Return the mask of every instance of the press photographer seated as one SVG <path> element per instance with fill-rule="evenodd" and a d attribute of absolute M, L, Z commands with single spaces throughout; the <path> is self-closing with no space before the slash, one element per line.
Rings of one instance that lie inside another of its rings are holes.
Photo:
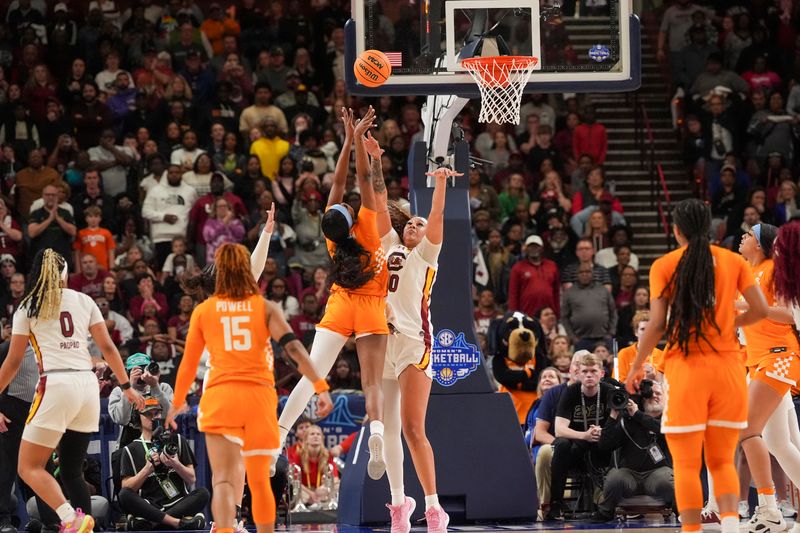
<path fill-rule="evenodd" d="M 203 529 L 206 523 L 202 513 L 210 498 L 208 490 L 200 487 L 189 493 L 188 488 L 195 484 L 194 456 L 186 441 L 178 434 L 165 432 L 161 424 L 162 408 L 158 399 L 149 396 L 140 415 L 142 436 L 122 449 L 121 468 L 122 488 L 119 494 L 119 503 L 124 513 L 133 517 L 128 524 L 128 530 L 141 530 L 170 528 L 185 530 Z"/>
<path fill-rule="evenodd" d="M 603 498 L 596 515 L 598 521 L 613 520 L 615 508 L 622 499 L 639 495 L 645 495 L 662 500 L 667 507 L 672 506 L 674 495 L 674 480 L 673 471 L 665 437 L 660 431 L 661 417 L 664 407 L 662 390 L 660 383 L 644 380 L 641 385 L 639 397 L 630 398 L 623 390 L 615 391 L 612 397 L 612 410 L 603 428 L 598 445 L 600 450 L 610 453 L 615 452 L 611 470 L 607 473 L 603 488 Z M 624 405 L 624 409 L 614 409 Z"/>
<path fill-rule="evenodd" d="M 604 425 L 609 414 L 608 404 L 611 393 L 615 390 L 612 386 L 601 381 L 604 373 L 602 360 L 594 354 L 586 353 L 579 362 L 579 383 L 569 385 L 564 391 L 560 399 L 555 418 L 555 439 L 552 444 L 553 448 L 551 494 L 551 505 L 545 520 L 563 520 L 563 502 L 566 479 L 571 471 L 576 470 L 595 472 L 608 464 L 607 454 L 602 453 L 598 447 Z"/>

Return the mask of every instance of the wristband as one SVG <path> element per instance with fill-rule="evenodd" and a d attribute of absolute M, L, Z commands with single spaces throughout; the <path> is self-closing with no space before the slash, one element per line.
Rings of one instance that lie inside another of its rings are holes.
<path fill-rule="evenodd" d="M 131 384 L 129 380 L 128 382 L 119 385 L 121 389 L 121 390 L 125 391 L 131 388 Z"/>
<path fill-rule="evenodd" d="M 320 394 L 329 391 L 329 386 L 327 382 L 324 377 L 313 383 L 315 393 Z"/>

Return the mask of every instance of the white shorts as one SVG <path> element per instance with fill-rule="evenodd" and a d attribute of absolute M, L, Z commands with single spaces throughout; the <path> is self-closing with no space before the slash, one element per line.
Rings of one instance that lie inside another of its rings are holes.
<path fill-rule="evenodd" d="M 98 432 L 100 412 L 99 383 L 94 373 L 90 371 L 54 373 L 41 377 L 22 437 L 26 441 L 46 447 L 55 447 L 64 433 L 68 430 L 84 433 Z"/>
<path fill-rule="evenodd" d="M 392 379 L 397 380 L 404 370 L 409 366 L 414 366 L 425 373 L 430 378 L 432 378 L 431 353 L 431 348 L 424 343 L 423 339 L 415 338 L 399 333 L 395 333 L 388 336 L 387 348 L 384 367 L 383 379 Z"/>

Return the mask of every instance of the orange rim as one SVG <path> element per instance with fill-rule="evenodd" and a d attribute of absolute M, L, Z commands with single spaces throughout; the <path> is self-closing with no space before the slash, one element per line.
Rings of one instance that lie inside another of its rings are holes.
<path fill-rule="evenodd" d="M 461 61 L 462 66 L 475 73 L 477 73 L 484 86 L 504 86 L 508 84 L 508 74 L 510 70 L 520 70 L 535 66 L 538 62 L 538 58 L 530 56 L 489 56 L 487 57 L 478 57 L 468 58 Z"/>

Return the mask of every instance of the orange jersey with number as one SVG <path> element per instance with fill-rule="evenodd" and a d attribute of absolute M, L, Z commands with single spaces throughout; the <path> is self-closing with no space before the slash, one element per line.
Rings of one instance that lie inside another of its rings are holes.
<path fill-rule="evenodd" d="M 376 275 L 362 286 L 355 289 L 345 289 L 336 284 L 332 285 L 331 292 L 344 291 L 355 294 L 385 298 L 387 293 L 388 272 L 386 266 L 386 259 L 377 228 L 377 212 L 362 206 L 352 228 L 352 237 L 370 254 L 371 260 L 370 268 L 374 269 Z M 332 256 L 337 246 L 332 241 L 325 239 L 330 256 Z"/>
<path fill-rule="evenodd" d="M 267 305 L 262 295 L 254 295 L 243 300 L 228 300 L 213 296 L 197 306 L 192 313 L 183 356 L 176 380 L 174 405 L 181 405 L 193 381 L 204 347 L 209 353 L 209 370 L 206 380 L 205 389 L 228 382 L 246 382 L 274 386 L 274 358 L 270 342 L 271 335 L 267 326 Z"/>
<path fill-rule="evenodd" d="M 742 256 L 716 246 L 710 246 L 714 262 L 715 302 L 714 315 L 719 331 L 710 324 L 706 324 L 703 331 L 706 339 L 695 340 L 693 330 L 688 352 L 698 354 L 708 354 L 717 353 L 739 357 L 741 352 L 734 325 L 736 314 L 734 303 L 738 294 L 743 292 L 756 283 L 751 268 Z M 661 257 L 654 262 L 650 271 L 650 280 L 651 298 L 664 297 L 671 306 L 672 295 L 669 283 L 686 248 L 682 247 Z M 680 347 L 668 345 L 665 349 L 665 358 L 683 355 Z"/>
<path fill-rule="evenodd" d="M 800 347 L 790 324 L 783 324 L 766 318 L 756 323 L 743 327 L 748 367 L 758 366 L 764 361 L 775 357 L 775 353 L 770 352 L 770 348 L 785 347 L 791 352 L 800 353 Z M 774 268 L 774 263 L 772 259 L 766 259 L 757 266 L 752 268 L 756 282 L 760 287 L 770 307 L 774 306 L 775 300 L 773 284 Z"/>

